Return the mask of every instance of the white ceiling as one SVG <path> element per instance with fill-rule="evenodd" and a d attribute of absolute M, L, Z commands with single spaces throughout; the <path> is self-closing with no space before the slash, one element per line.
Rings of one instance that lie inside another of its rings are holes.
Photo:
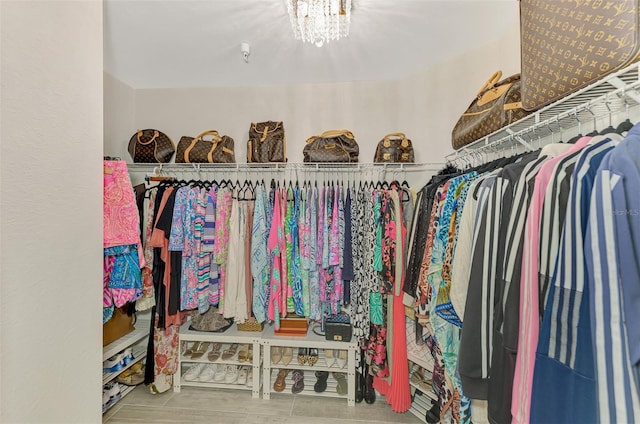
<path fill-rule="evenodd" d="M 331 82 L 367 80 L 386 80 L 402 78 L 497 38 L 518 21 L 518 0 L 354 0 L 350 37 L 318 47 L 296 40 L 291 30 L 285 0 L 135 0 L 104 0 L 104 65 L 105 71 L 136 89 L 149 88 L 171 88 Z M 240 47 L 242 41 L 250 42 L 251 50 L 249 63 L 243 62 Z"/>

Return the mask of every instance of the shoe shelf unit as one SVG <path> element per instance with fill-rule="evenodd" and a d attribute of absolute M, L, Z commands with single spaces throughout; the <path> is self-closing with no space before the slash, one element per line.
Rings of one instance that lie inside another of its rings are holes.
<path fill-rule="evenodd" d="M 238 331 L 235 323 L 225 331 L 220 333 L 189 330 L 190 323 L 186 322 L 180 329 L 179 336 L 181 353 L 179 357 L 178 368 L 181 377 L 173 379 L 173 392 L 180 392 L 182 386 L 229 389 L 252 390 L 252 398 L 259 398 L 261 387 L 261 364 L 262 360 L 260 343 L 262 332 L 254 332 Z M 184 375 L 187 370 L 196 364 L 208 364 L 220 366 L 228 365 L 243 366 L 249 367 L 249 372 L 252 378 L 252 385 L 232 383 L 192 381 L 185 380 Z M 236 343 L 238 347 L 234 355 L 229 359 L 225 360 L 221 357 L 212 362 L 208 358 L 208 354 L 211 350 L 212 344 L 208 347 L 206 352 L 199 359 L 193 359 L 183 354 L 183 344 L 192 342 L 199 342 L 218 343 L 223 345 L 220 351 L 222 357 L 222 353 L 230 345 Z M 238 358 L 241 346 L 246 344 L 252 347 L 253 360 L 241 362 Z"/>
<path fill-rule="evenodd" d="M 147 339 L 150 327 L 150 320 L 138 318 L 135 324 L 135 329 L 131 332 L 103 347 L 103 362 L 126 349 L 131 347 L 134 359 L 122 368 L 117 371 L 111 372 L 103 372 L 103 386 L 114 380 L 124 371 L 145 358 L 147 353 Z M 120 400 L 137 386 L 129 386 L 121 385 L 124 389 L 120 391 Z M 102 412 L 104 413 L 118 402 L 115 402 Z"/>
<path fill-rule="evenodd" d="M 264 357 L 263 364 L 263 399 L 270 399 L 271 393 L 292 393 L 293 380 L 292 375 L 293 370 L 301 370 L 304 374 L 304 389 L 298 394 L 303 395 L 339 398 L 346 399 L 349 406 L 355 406 L 355 356 L 357 349 L 356 341 L 349 342 L 329 341 L 309 330 L 306 336 L 283 336 L 275 335 L 273 326 L 269 325 L 265 329 L 262 336 L 263 353 Z M 318 361 L 313 365 L 306 364 L 302 365 L 298 363 L 298 353 L 300 348 L 310 348 L 318 350 Z M 293 354 L 290 363 L 286 365 L 282 360 L 272 364 L 271 353 L 273 347 L 292 348 Z M 346 365 L 342 369 L 338 365 L 328 366 L 326 355 L 326 350 L 341 351 L 347 351 Z M 322 392 L 315 392 L 314 387 L 316 380 L 315 371 L 329 371 L 326 390 Z M 338 394 L 336 390 L 337 382 L 332 372 L 345 374 L 347 383 L 347 396 Z M 282 392 L 277 391 L 272 387 L 281 369 L 291 370 L 285 379 L 286 385 Z"/>
<path fill-rule="evenodd" d="M 419 367 L 423 368 L 425 379 L 431 379 L 434 362 L 426 344 L 418 345 L 415 340 L 415 322 L 407 317 L 406 325 L 407 331 L 407 355 L 409 363 L 411 394 L 412 392 L 412 404 L 409 411 L 423 422 L 426 422 L 426 412 L 430 410 L 432 406 L 432 402 L 438 402 L 437 396 L 430 385 L 423 381 L 415 374 Z"/>

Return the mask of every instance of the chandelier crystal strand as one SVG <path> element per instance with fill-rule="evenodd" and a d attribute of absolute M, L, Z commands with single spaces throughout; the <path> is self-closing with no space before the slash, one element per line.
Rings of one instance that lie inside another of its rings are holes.
<path fill-rule="evenodd" d="M 319 47 L 331 41 L 349 36 L 351 5 L 351 0 L 288 0 L 288 10 L 293 31 L 296 39 L 301 40 L 306 43 L 312 43 Z"/>

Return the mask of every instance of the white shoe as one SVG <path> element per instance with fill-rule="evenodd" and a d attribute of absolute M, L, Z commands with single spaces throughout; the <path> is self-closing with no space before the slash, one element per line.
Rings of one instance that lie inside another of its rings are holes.
<path fill-rule="evenodd" d="M 334 352 L 334 356 L 337 364 L 339 368 L 343 369 L 346 365 L 348 356 L 347 355 L 347 351 L 345 350 L 337 350 L 335 351 Z"/>
<path fill-rule="evenodd" d="M 236 383 L 236 382 L 238 378 L 238 366 L 236 365 L 227 365 L 226 368 L 227 368 L 225 378 L 225 383 L 230 384 Z"/>
<path fill-rule="evenodd" d="M 215 382 L 224 382 L 227 371 L 227 365 L 223 365 L 221 364 L 217 367 L 213 380 Z"/>
<path fill-rule="evenodd" d="M 248 369 L 247 379 L 246 383 L 246 387 L 252 387 L 253 385 L 253 371 L 252 369 Z"/>
<path fill-rule="evenodd" d="M 103 413 L 121 399 L 121 387 L 118 383 L 114 383 L 103 387 L 103 396 L 102 400 L 103 408 Z"/>
<path fill-rule="evenodd" d="M 124 360 L 124 356 L 123 351 L 107 359 L 103 363 L 103 372 L 114 372 L 122 370 L 126 366 Z"/>
<path fill-rule="evenodd" d="M 212 382 L 214 378 L 215 374 L 217 370 L 217 366 L 214 364 L 206 364 L 201 372 L 198 377 L 197 380 L 201 382 Z"/>
<path fill-rule="evenodd" d="M 202 363 L 192 365 L 184 374 L 183 376 L 186 381 L 196 381 L 203 370 L 206 364 Z"/>
<path fill-rule="evenodd" d="M 133 350 L 131 346 L 123 351 L 123 360 L 125 365 L 127 365 L 133 361 L 135 359 L 133 355 Z"/>
<path fill-rule="evenodd" d="M 332 367 L 336 364 L 335 363 L 336 358 L 334 356 L 334 352 L 336 352 L 332 349 L 325 349 L 325 358 L 327 367 Z"/>
<path fill-rule="evenodd" d="M 237 379 L 236 383 L 240 385 L 246 385 L 249 371 L 247 367 L 241 367 L 238 373 Z"/>

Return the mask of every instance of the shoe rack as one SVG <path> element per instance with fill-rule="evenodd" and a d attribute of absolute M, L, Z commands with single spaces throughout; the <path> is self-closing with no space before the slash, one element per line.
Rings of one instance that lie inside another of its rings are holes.
<path fill-rule="evenodd" d="M 304 374 L 304 389 L 296 395 L 303 395 L 346 399 L 349 406 L 355 406 L 355 356 L 357 349 L 357 344 L 353 338 L 351 342 L 329 341 L 322 336 L 317 335 L 309 329 L 306 336 L 283 336 L 275 335 L 273 326 L 269 325 L 265 329 L 262 335 L 263 357 L 263 399 L 269 400 L 272 393 L 285 393 L 292 394 L 293 380 L 293 370 L 301 370 Z M 328 349 L 335 351 L 341 350 L 347 352 L 347 360 L 345 365 L 342 369 L 336 364 L 329 366 L 326 355 Z M 299 348 L 305 348 L 318 349 L 318 361 L 313 365 L 309 365 L 308 361 L 301 365 L 298 361 Z M 288 365 L 281 360 L 276 363 L 272 363 L 271 353 L 273 348 L 292 348 L 292 357 Z M 316 371 L 329 371 L 326 390 L 318 393 L 313 389 L 317 379 L 315 375 Z M 285 378 L 286 385 L 281 392 L 276 391 L 273 386 L 277 379 L 279 371 L 283 369 L 291 370 Z M 338 381 L 333 377 L 333 372 L 345 375 L 347 384 L 347 391 L 345 395 L 337 394 Z"/>
<path fill-rule="evenodd" d="M 262 359 L 260 342 L 262 333 L 238 331 L 235 324 L 222 333 L 206 332 L 189 330 L 189 321 L 181 327 L 179 334 L 180 352 L 178 365 L 179 375 L 174 377 L 173 384 L 173 392 L 180 392 L 182 386 L 247 390 L 252 390 L 252 398 L 259 398 L 261 387 L 261 365 Z M 244 384 L 216 382 L 187 381 L 184 377 L 185 372 L 192 366 L 199 363 L 204 364 L 228 365 L 249 366 L 253 381 L 251 388 Z M 234 356 L 226 360 L 221 357 L 213 362 L 208 359 L 208 354 L 211 350 L 212 344 L 208 347 L 206 352 L 198 359 L 193 359 L 184 355 L 183 343 L 191 344 L 193 342 L 205 342 L 222 344 L 221 354 L 227 346 L 237 342 L 238 348 Z M 238 357 L 242 344 L 252 345 L 253 360 L 241 362 Z"/>
<path fill-rule="evenodd" d="M 415 322 L 408 317 L 406 321 L 407 337 L 407 353 L 410 376 L 409 382 L 411 387 L 412 403 L 409 412 L 418 417 L 421 421 L 426 423 L 426 412 L 432 408 L 432 402 L 438 402 L 437 394 L 435 394 L 431 385 L 424 382 L 417 378 L 415 373 L 421 366 L 424 370 L 424 378 L 431 380 L 434 363 L 430 352 L 425 344 L 418 345 L 415 340 Z"/>
<path fill-rule="evenodd" d="M 134 330 L 109 344 L 103 347 L 103 362 L 123 351 L 128 348 L 132 348 L 133 355 L 134 359 L 121 369 L 113 372 L 103 372 L 103 387 L 117 378 L 123 372 L 145 358 L 147 353 L 147 339 L 150 327 L 150 322 L 148 319 L 138 318 L 136 321 Z M 137 386 L 129 386 L 121 385 L 120 400 Z M 103 411 L 103 413 L 118 403 L 116 402 Z"/>

